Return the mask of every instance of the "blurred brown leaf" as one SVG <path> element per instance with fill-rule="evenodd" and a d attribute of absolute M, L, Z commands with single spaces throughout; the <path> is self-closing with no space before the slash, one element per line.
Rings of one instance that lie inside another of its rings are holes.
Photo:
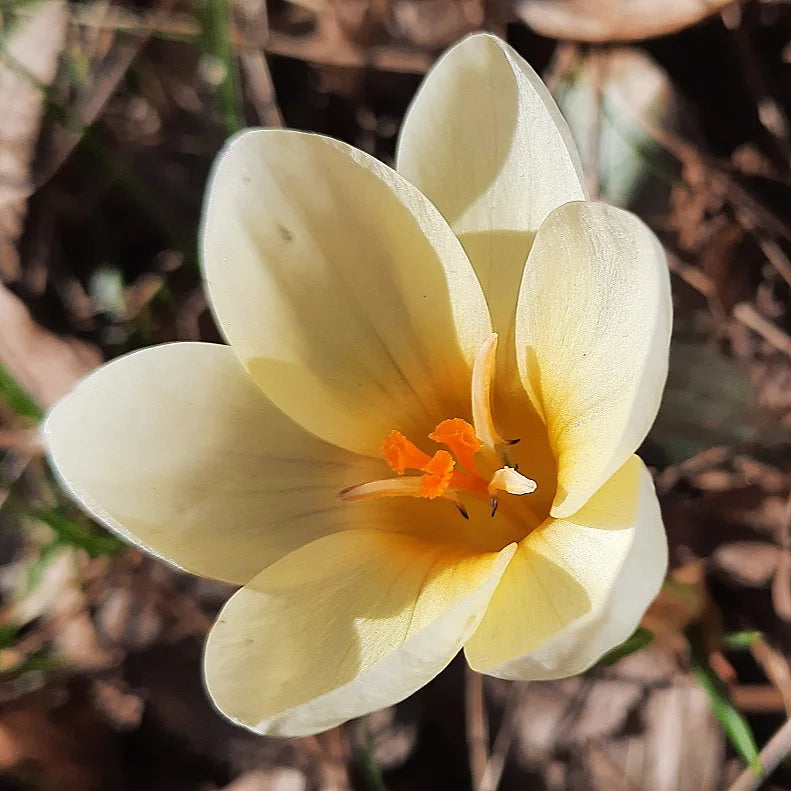
<path fill-rule="evenodd" d="M 608 743 L 591 744 L 591 748 L 605 751 L 610 770 L 619 769 L 623 789 L 647 791 L 713 791 L 719 786 L 725 750 L 721 733 L 711 713 L 709 702 L 704 691 L 686 678 L 678 677 L 669 686 L 652 691 L 640 713 L 645 732 L 641 739 L 625 733 L 621 739 Z M 589 766 L 594 778 L 593 787 L 598 791 L 610 791 L 612 774 L 601 772 L 603 761 L 591 761 Z"/>
<path fill-rule="evenodd" d="M 308 785 L 303 773 L 293 768 L 282 767 L 273 769 L 250 771 L 241 776 L 229 785 L 223 788 L 222 791 L 304 791 Z"/>
<path fill-rule="evenodd" d="M 66 32 L 66 3 L 59 1 L 40 3 L 27 18 L 10 31 L 0 61 L 0 275 L 7 281 L 15 280 L 19 275 L 19 261 L 16 244 L 23 230 L 26 204 L 31 188 L 30 171 L 44 109 L 44 89 L 54 79 Z M 0 28 L 5 36 L 7 31 L 0 22 Z"/>
<path fill-rule="evenodd" d="M 33 320 L 23 302 L 0 283 L 0 362 L 19 383 L 46 410 L 72 388 L 75 382 L 101 363 L 101 356 L 95 347 L 73 338 L 61 338 L 46 330 Z"/>
<path fill-rule="evenodd" d="M 780 559 L 781 549 L 775 545 L 757 541 L 740 541 L 724 544 L 717 548 L 710 559 L 715 569 L 725 573 L 734 580 L 742 585 L 749 587 L 762 587 L 769 584 L 775 573 Z"/>
<path fill-rule="evenodd" d="M 481 0 L 395 0 L 391 5 L 390 29 L 396 37 L 404 39 L 417 47 L 436 50 L 450 45 L 466 34 L 482 25 L 484 21 L 484 8 Z"/>
<path fill-rule="evenodd" d="M 594 42 L 615 41 L 634 41 L 669 34 L 695 24 L 730 4 L 732 0 L 620 0 L 520 0 L 515 7 L 516 14 L 531 28 L 542 35 L 562 39 Z"/>
<path fill-rule="evenodd" d="M 515 762 L 544 777 L 547 790 L 587 788 L 593 791 L 696 791 L 715 788 L 720 777 L 724 750 L 723 738 L 711 713 L 705 693 L 681 672 L 675 657 L 660 647 L 655 646 L 631 655 L 594 676 L 528 684 L 517 715 L 514 751 Z M 486 688 L 491 700 L 500 700 L 510 687 L 492 679 L 486 679 Z"/>
<path fill-rule="evenodd" d="M 686 641 L 682 635 L 688 625 L 702 616 L 706 607 L 707 595 L 703 577 L 703 566 L 699 562 L 693 561 L 675 571 L 668 579 L 643 618 L 641 625 L 655 634 L 658 642 L 663 643 L 676 650 L 683 652 L 686 648 Z"/>
<path fill-rule="evenodd" d="M 63 791 L 98 791 L 109 788 L 118 788 L 121 780 L 118 776 L 115 749 L 117 738 L 96 713 L 84 695 L 73 690 L 62 689 L 59 696 L 43 691 L 24 699 L 0 712 L 0 771 L 7 777 L 15 777 L 28 782 L 37 788 L 57 788 Z"/>

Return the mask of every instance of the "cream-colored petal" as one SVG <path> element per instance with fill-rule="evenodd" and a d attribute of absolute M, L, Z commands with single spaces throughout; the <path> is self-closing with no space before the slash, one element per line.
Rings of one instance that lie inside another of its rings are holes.
<path fill-rule="evenodd" d="M 211 302 L 225 335 L 257 384 L 278 407 L 317 435 L 346 449 L 376 455 L 389 430 L 396 428 L 416 438 L 426 435 L 442 417 L 469 414 L 469 376 L 476 351 L 491 332 L 486 305 L 473 271 L 459 243 L 435 207 L 399 174 L 362 152 L 326 137 L 285 130 L 252 130 L 232 139 L 215 166 L 204 214 L 203 261 Z"/>
<path fill-rule="evenodd" d="M 558 484 L 551 514 L 560 518 L 576 513 L 641 444 L 656 416 L 667 373 L 672 311 L 668 271 L 663 248 L 652 232 L 635 215 L 601 203 L 573 202 L 556 209 L 540 228 L 526 266 L 520 290 L 516 322 L 517 361 L 521 378 L 532 403 L 545 421 L 558 468 Z"/>
<path fill-rule="evenodd" d="M 226 604 L 208 638 L 204 665 L 207 686 L 217 707 L 231 719 L 257 732 L 286 736 L 300 736 L 320 731 L 407 697 L 446 666 L 478 624 L 493 591 L 515 549 L 514 544 L 497 553 L 474 554 L 400 535 L 358 530 L 322 538 L 290 554 L 255 578 Z"/>
<path fill-rule="evenodd" d="M 318 537 L 371 519 L 369 512 L 353 511 L 336 497 L 342 488 L 380 474 L 384 463 L 347 452 L 315 438 L 284 415 L 261 394 L 227 346 L 198 343 L 178 343 L 144 349 L 114 361 L 92 374 L 54 408 L 45 422 L 45 436 L 53 466 L 71 493 L 94 517 L 127 540 L 191 572 L 243 584 L 281 556 Z"/>
<path fill-rule="evenodd" d="M 470 35 L 442 56 L 426 77 L 404 120 L 397 150 L 397 170 L 419 188 L 437 206 L 459 236 L 475 268 L 488 301 L 495 330 L 501 334 L 500 359 L 512 354 L 511 329 L 521 274 L 536 230 L 549 212 L 565 202 L 587 198 L 580 161 L 567 124 L 537 73 L 507 44 L 489 33 Z"/>
<path fill-rule="evenodd" d="M 473 669 L 506 679 L 547 679 L 573 675 L 583 671 L 634 632 L 644 612 L 661 587 L 667 567 L 667 544 L 658 504 L 650 474 L 638 457 L 632 456 L 578 513 L 567 519 L 550 519 L 521 542 L 492 599 L 480 626 L 464 648 Z"/>

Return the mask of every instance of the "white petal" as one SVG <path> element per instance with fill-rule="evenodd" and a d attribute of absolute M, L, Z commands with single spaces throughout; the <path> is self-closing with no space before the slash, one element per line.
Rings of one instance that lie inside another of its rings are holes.
<path fill-rule="evenodd" d="M 568 201 L 586 198 L 582 169 L 568 126 L 538 75 L 509 45 L 489 33 L 469 36 L 442 56 L 427 76 L 404 120 L 397 152 L 397 169 L 434 202 L 460 238 L 475 268 L 488 301 L 495 330 L 502 334 L 501 357 L 510 352 L 512 323 L 520 276 L 536 230 L 551 210 Z"/>
<path fill-rule="evenodd" d="M 520 290 L 516 322 L 517 361 L 522 381 L 533 405 L 545 421 L 558 466 L 558 486 L 551 512 L 556 518 L 577 512 L 642 443 L 657 413 L 667 372 L 672 310 L 668 272 L 663 248 L 652 232 L 634 215 L 604 204 L 578 201 L 556 209 L 540 228 L 526 266 Z"/>
<path fill-rule="evenodd" d="M 197 343 L 180 343 L 147 348 L 114 361 L 92 374 L 54 408 L 45 423 L 45 435 L 54 468 L 75 498 L 97 519 L 125 539 L 191 572 L 242 584 L 283 555 L 320 536 L 370 520 L 370 512 L 351 509 L 336 498 L 340 489 L 382 473 L 383 462 L 352 454 L 318 440 L 281 413 L 261 394 L 227 346 Z"/>
<path fill-rule="evenodd" d="M 631 635 L 662 584 L 667 566 L 667 545 L 658 504 L 650 475 L 638 457 L 632 457 L 579 513 L 565 520 L 549 520 L 521 543 L 491 601 L 482 623 L 464 649 L 472 668 L 506 679 L 550 679 L 578 674 L 592 665 L 605 653 Z"/>
<path fill-rule="evenodd" d="M 215 166 L 205 210 L 203 234 L 203 261 L 211 301 L 226 337 L 256 382 L 278 407 L 317 435 L 347 449 L 376 455 L 386 435 L 395 428 L 416 438 L 426 435 L 444 417 L 468 413 L 469 375 L 476 351 L 491 332 L 487 308 L 474 273 L 457 239 L 429 201 L 394 171 L 351 146 L 320 136 L 281 130 L 251 130 L 230 142 Z"/>
<path fill-rule="evenodd" d="M 329 536 L 292 553 L 259 575 L 228 602 L 208 638 L 205 659 L 206 682 L 215 703 L 225 715 L 257 732 L 286 736 L 299 736 L 317 732 L 406 698 L 446 666 L 475 628 L 514 550 L 513 544 L 498 553 L 474 554 L 404 536 L 360 530 Z"/>

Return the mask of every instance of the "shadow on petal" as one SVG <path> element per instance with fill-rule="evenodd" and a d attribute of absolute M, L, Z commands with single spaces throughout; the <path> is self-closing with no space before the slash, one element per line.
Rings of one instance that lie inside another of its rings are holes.
<path fill-rule="evenodd" d="M 493 330 L 501 335 L 501 342 L 512 337 L 517 301 L 523 270 L 535 236 L 534 232 L 524 232 L 494 227 L 490 230 L 458 234 L 460 241 L 477 274 L 486 298 L 492 319 Z M 512 353 L 503 342 L 497 358 L 502 359 L 505 352 Z"/>
<path fill-rule="evenodd" d="M 285 413 L 323 439 L 350 450 L 376 455 L 382 440 L 393 427 L 406 432 L 415 424 L 434 425 L 467 403 L 471 360 L 491 329 L 485 302 L 464 251 L 444 219 L 422 194 L 394 171 L 361 152 L 328 138 L 285 130 L 255 130 L 234 138 L 216 164 L 204 218 L 203 259 L 210 299 L 224 334 L 261 389 Z"/>
<path fill-rule="evenodd" d="M 256 731 L 297 736 L 317 731 L 406 697 L 444 668 L 478 624 L 492 592 L 516 547 L 479 556 L 439 545 L 433 545 L 400 535 L 358 531 L 323 538 L 289 555 L 257 577 L 228 601 L 208 639 L 205 664 L 207 683 L 216 704 L 224 713 Z"/>
<path fill-rule="evenodd" d="M 442 145 L 437 147 L 435 139 L 419 137 L 418 129 L 409 129 L 401 134 L 415 137 L 403 142 L 418 147 L 433 144 L 431 157 L 424 154 L 418 159 L 419 164 L 436 172 L 433 178 L 416 178 L 416 185 L 423 188 L 430 199 L 436 198 L 430 185 L 443 183 L 443 174 L 454 173 L 463 167 L 463 189 L 443 190 L 437 204 L 450 224 L 455 225 L 470 207 L 492 189 L 509 157 L 519 118 L 519 86 L 506 56 L 497 41 L 482 38 L 483 45 L 477 57 L 457 57 L 461 50 L 448 52 L 447 63 L 441 59 L 425 81 L 404 125 L 405 130 L 412 115 L 415 124 L 419 113 L 424 124 L 430 116 L 430 127 L 443 133 Z M 459 151 L 467 154 L 474 150 L 476 156 L 460 156 Z M 409 168 L 406 175 L 413 176 Z M 479 145 L 487 140 L 489 145 Z M 452 61 L 452 73 L 448 70 Z"/>

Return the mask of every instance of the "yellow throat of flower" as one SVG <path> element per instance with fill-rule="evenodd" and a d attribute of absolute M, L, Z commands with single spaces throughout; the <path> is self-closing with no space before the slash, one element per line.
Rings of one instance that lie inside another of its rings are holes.
<path fill-rule="evenodd" d="M 381 453 L 386 462 L 399 477 L 368 482 L 345 489 L 339 495 L 342 500 L 352 501 L 381 497 L 408 496 L 429 499 L 444 498 L 453 502 L 465 518 L 469 516 L 458 495 L 465 493 L 490 499 L 492 517 L 497 509 L 499 492 L 517 495 L 529 494 L 537 490 L 536 482 L 520 473 L 516 468 L 507 465 L 502 448 L 519 440 L 503 440 L 494 427 L 491 399 L 498 335 L 493 333 L 479 350 L 474 363 L 471 384 L 472 424 L 459 417 L 442 420 L 428 436 L 430 440 L 447 448 L 438 450 L 432 456 L 420 449 L 398 430 L 391 431 L 383 442 Z M 419 475 L 404 475 L 408 471 L 423 473 Z"/>

